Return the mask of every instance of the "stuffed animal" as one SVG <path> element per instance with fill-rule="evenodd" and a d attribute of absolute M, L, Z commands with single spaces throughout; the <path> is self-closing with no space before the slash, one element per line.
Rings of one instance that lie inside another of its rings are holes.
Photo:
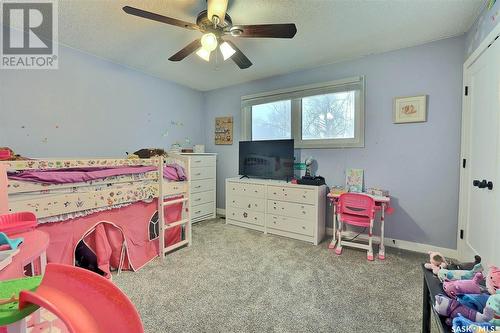
<path fill-rule="evenodd" d="M 498 290 L 497 290 L 496 294 L 490 296 L 486 305 L 486 307 L 490 308 L 493 310 L 494 314 L 493 315 L 493 319 L 489 322 L 495 325 L 499 330 L 500 328 L 500 289 Z"/>
<path fill-rule="evenodd" d="M 464 317 L 464 316 L 460 314 L 452 320 L 452 332 L 461 332 L 478 333 L 493 332 L 497 329 L 495 325 L 488 322 L 481 322 L 483 323 L 474 322 Z"/>
<path fill-rule="evenodd" d="M 454 270 L 472 270 L 474 266 L 480 263 L 481 263 L 482 258 L 478 255 L 475 255 L 474 257 L 474 261 L 472 262 L 461 263 L 459 262 L 449 262 L 448 265 L 447 269 Z"/>
<path fill-rule="evenodd" d="M 489 298 L 490 298 L 490 294 L 486 293 L 481 293 L 483 294 L 465 294 L 457 295 L 457 301 L 461 304 L 477 311 L 482 312 L 486 306 L 486 304 Z"/>
<path fill-rule="evenodd" d="M 439 279 L 443 282 L 444 281 L 465 280 L 469 280 L 473 278 L 475 274 L 479 272 L 483 272 L 483 267 L 481 263 L 480 263 L 476 265 L 475 265 L 472 270 L 453 270 L 443 269 L 439 270 L 438 274 L 437 274 Z"/>
<path fill-rule="evenodd" d="M 484 280 L 484 275 L 480 272 L 475 274 L 472 280 L 467 280 L 445 281 L 443 284 L 443 289 L 448 296 L 456 300 L 457 295 L 462 294 L 481 294 L 481 289 L 479 283 Z"/>
<path fill-rule="evenodd" d="M 482 313 L 462 305 L 457 301 L 455 299 L 451 299 L 443 295 L 436 295 L 435 300 L 434 308 L 437 313 L 448 318 L 446 322 L 450 325 L 452 324 L 451 320 L 456 317 L 460 314 L 466 318 L 474 322 L 488 322 L 493 319 L 494 313 L 493 309 L 487 306 Z"/>
<path fill-rule="evenodd" d="M 494 266 L 490 266 L 486 281 L 486 286 L 488 291 L 491 295 L 495 295 L 498 290 L 500 290 L 500 268 Z"/>
<path fill-rule="evenodd" d="M 426 269 L 434 271 L 432 272 L 437 275 L 440 269 L 445 268 L 447 267 L 447 263 L 445 258 L 441 253 L 437 252 L 430 251 L 428 252 L 429 256 L 429 263 L 426 263 L 424 266 Z"/>

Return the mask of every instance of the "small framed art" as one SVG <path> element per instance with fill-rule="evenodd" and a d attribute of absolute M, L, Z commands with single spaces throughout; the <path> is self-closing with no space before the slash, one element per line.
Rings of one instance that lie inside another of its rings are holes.
<path fill-rule="evenodd" d="M 419 95 L 421 96 L 399 97 L 394 98 L 393 122 L 397 124 L 404 123 L 427 122 L 427 95 Z"/>

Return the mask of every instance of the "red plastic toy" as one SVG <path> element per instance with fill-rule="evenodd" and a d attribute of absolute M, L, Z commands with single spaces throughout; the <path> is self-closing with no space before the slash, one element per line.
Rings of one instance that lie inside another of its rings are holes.
<path fill-rule="evenodd" d="M 37 305 L 48 310 L 61 319 L 65 324 L 70 333 L 86 332 L 101 333 L 117 332 L 124 333 L 139 333 L 144 332 L 141 320 L 134 306 L 125 294 L 111 282 L 95 273 L 87 270 L 67 265 L 55 264 L 48 264 L 40 286 L 34 291 L 21 291 L 19 298 L 19 308 L 22 309 L 31 304 Z"/>
<path fill-rule="evenodd" d="M 0 231 L 10 236 L 14 234 L 32 230 L 37 226 L 37 218 L 33 213 L 29 212 L 20 212 L 16 213 L 8 214 L 4 215 L 0 215 Z"/>

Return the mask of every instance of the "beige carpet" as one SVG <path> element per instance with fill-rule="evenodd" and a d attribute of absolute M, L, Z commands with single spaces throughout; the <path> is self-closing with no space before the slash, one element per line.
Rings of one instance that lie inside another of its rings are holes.
<path fill-rule="evenodd" d="M 340 257 L 327 249 L 327 240 L 318 246 L 277 236 L 268 235 L 225 224 L 223 219 L 212 220 L 193 225 L 193 245 L 167 256 L 163 261 L 156 259 L 137 273 L 125 272 L 113 278 L 116 283 L 131 299 L 138 309 L 147 332 L 419 332 L 421 325 L 421 269 L 419 264 L 427 258 L 423 255 L 388 248 L 386 261 L 366 262 L 366 252 L 347 248 Z"/>

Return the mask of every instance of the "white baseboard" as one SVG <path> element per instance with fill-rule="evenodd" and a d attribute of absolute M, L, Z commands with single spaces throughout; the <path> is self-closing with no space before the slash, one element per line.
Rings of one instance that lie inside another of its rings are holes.
<path fill-rule="evenodd" d="M 385 246 L 399 249 L 422 253 L 426 253 L 430 251 L 440 252 L 446 257 L 455 259 L 458 258 L 458 251 L 455 249 L 444 248 L 431 245 L 401 240 L 389 238 L 385 238 L 384 242 Z M 216 208 L 217 216 L 225 217 L 225 209 Z M 333 228 L 326 228 L 326 233 L 330 238 L 333 234 Z M 356 236 L 356 233 L 350 232 L 348 231 L 344 233 L 347 237 L 352 237 Z M 367 235 L 360 235 L 357 239 L 363 240 L 367 240 Z"/>
<path fill-rule="evenodd" d="M 220 208 L 216 208 L 216 212 L 217 216 L 225 217 L 226 213 L 225 215 L 225 209 Z"/>
<path fill-rule="evenodd" d="M 455 259 L 458 258 L 458 251 L 455 249 L 444 248 L 431 245 L 389 238 L 384 238 L 384 246 L 400 249 L 416 252 L 422 253 L 426 253 L 430 251 L 440 252 L 442 254 L 446 257 Z M 357 233 L 347 231 L 343 233 L 348 237 L 353 237 L 357 235 Z M 333 234 L 333 228 L 326 228 L 327 235 L 331 237 Z M 363 234 L 356 238 L 362 240 L 367 240 L 367 236 Z"/>

